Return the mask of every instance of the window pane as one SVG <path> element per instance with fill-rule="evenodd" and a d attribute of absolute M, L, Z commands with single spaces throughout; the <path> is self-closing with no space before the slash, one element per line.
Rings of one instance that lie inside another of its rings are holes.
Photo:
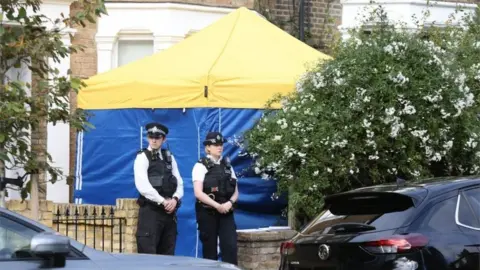
<path fill-rule="evenodd" d="M 118 66 L 121 66 L 133 61 L 140 59 L 153 54 L 153 44 L 154 46 L 153 40 L 119 40 L 118 43 Z"/>
<path fill-rule="evenodd" d="M 473 189 L 463 192 L 460 200 L 459 211 L 459 222 L 465 225 L 471 226 L 473 227 L 480 228 L 480 225 L 478 221 L 478 217 L 480 213 L 480 195 L 479 193 L 480 189 Z"/>
<path fill-rule="evenodd" d="M 457 199 L 457 197 L 453 197 L 435 204 L 424 214 L 419 217 L 412 226 L 413 230 L 422 230 L 438 232 L 449 231 L 458 231 L 458 228 L 455 222 L 455 214 Z"/>
<path fill-rule="evenodd" d="M 13 221 L 4 217 L 0 216 L 0 260 L 11 259 L 16 251 L 23 250 L 29 250 L 30 242 L 33 237 L 37 232 L 31 229 Z"/>

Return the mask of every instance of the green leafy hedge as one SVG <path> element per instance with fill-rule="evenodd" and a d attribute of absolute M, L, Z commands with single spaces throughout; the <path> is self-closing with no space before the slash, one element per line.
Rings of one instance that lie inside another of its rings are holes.
<path fill-rule="evenodd" d="M 408 180 L 436 176 L 476 174 L 480 172 L 480 139 L 479 104 L 480 78 L 480 27 L 475 18 L 463 27 L 424 27 L 416 31 L 406 30 L 389 22 L 380 8 L 367 24 L 351 31 L 351 37 L 346 41 L 338 44 L 333 60 L 319 64 L 300 79 L 295 93 L 287 97 L 276 97 L 272 102 L 282 102 L 284 109 L 267 111 L 254 128 L 245 134 L 248 152 L 256 158 L 256 170 L 264 179 L 277 179 L 280 193 L 292 188 L 290 205 L 311 217 L 318 213 L 325 195 L 361 186 L 394 181 L 398 177 Z M 374 18 L 377 22 L 368 28 Z"/>

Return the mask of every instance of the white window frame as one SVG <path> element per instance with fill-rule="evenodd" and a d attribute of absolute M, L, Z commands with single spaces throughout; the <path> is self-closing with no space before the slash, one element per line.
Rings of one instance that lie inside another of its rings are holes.
<path fill-rule="evenodd" d="M 457 225 L 462 227 L 478 231 L 480 231 L 480 228 L 474 227 L 467 225 L 464 224 L 459 221 L 459 214 L 460 202 L 463 191 L 466 191 L 464 190 L 460 190 L 458 195 L 457 198 L 457 203 L 455 213 L 455 221 Z M 474 187 L 470 189 L 480 189 L 480 187 Z"/>
<path fill-rule="evenodd" d="M 126 40 L 130 41 L 134 40 L 145 41 L 152 41 L 152 54 L 155 53 L 155 41 L 153 32 L 147 29 L 123 29 L 118 32 L 115 40 L 112 52 L 112 69 L 118 67 L 118 45 L 120 41 L 126 41 Z"/>

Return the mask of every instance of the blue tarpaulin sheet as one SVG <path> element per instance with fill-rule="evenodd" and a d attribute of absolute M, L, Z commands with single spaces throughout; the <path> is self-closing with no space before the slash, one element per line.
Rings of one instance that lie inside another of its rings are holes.
<path fill-rule="evenodd" d="M 133 164 L 137 151 L 148 146 L 144 126 L 149 122 L 155 121 L 165 124 L 170 130 L 165 144 L 175 157 L 184 183 L 184 197 L 178 213 L 178 235 L 175 255 L 194 256 L 201 257 L 201 244 L 198 240 L 194 205 L 195 201 L 192 182 L 192 167 L 204 153 L 203 139 L 209 131 L 220 131 L 229 141 L 224 146 L 224 155 L 230 158 L 239 180 L 239 206 L 235 213 L 237 229 L 247 229 L 286 225 L 286 220 L 280 215 L 286 204 L 285 200 L 272 200 L 271 196 L 276 190 L 276 182 L 261 179 L 251 172 L 251 158 L 242 154 L 236 138 L 251 127 L 262 114 L 262 109 L 237 109 L 199 108 L 197 109 L 137 109 L 93 110 L 88 112 L 94 115 L 89 120 L 96 128 L 78 134 L 77 141 L 76 177 L 74 194 L 75 202 L 83 204 L 105 204 L 114 205 L 117 198 L 138 198 L 138 192 L 134 185 Z"/>

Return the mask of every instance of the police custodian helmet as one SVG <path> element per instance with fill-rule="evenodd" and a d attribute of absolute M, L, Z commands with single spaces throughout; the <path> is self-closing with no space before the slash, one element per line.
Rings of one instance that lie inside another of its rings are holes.
<path fill-rule="evenodd" d="M 169 131 L 167 127 L 161 124 L 156 122 L 151 122 L 153 123 L 148 123 L 145 127 L 147 131 L 147 136 L 153 138 L 157 138 L 164 137 L 168 134 L 168 130 Z"/>
<path fill-rule="evenodd" d="M 207 146 L 208 145 L 216 145 L 225 143 L 226 141 L 220 132 L 209 132 L 206 137 L 205 142 L 204 140 L 203 145 Z"/>

